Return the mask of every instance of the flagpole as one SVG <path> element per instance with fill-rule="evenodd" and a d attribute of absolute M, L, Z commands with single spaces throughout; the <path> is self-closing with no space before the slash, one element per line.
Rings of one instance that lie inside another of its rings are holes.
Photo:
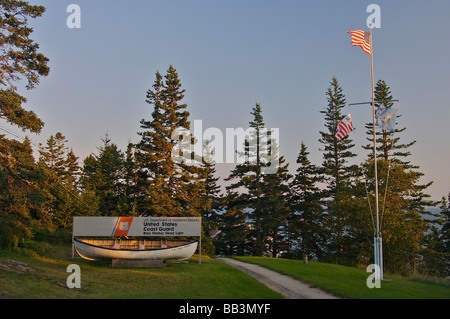
<path fill-rule="evenodd" d="M 372 94 L 372 106 L 373 128 L 374 155 L 375 186 L 375 198 L 376 220 L 376 232 L 374 238 L 374 255 L 375 263 L 379 268 L 379 277 L 378 279 L 382 280 L 383 278 L 382 247 L 382 242 L 381 235 L 379 227 L 379 201 L 378 180 L 377 157 L 376 142 L 377 144 L 376 133 L 376 118 L 374 84 L 373 54 L 373 36 L 372 32 L 373 28 L 370 28 L 369 38 L 370 40 L 371 72 Z"/>

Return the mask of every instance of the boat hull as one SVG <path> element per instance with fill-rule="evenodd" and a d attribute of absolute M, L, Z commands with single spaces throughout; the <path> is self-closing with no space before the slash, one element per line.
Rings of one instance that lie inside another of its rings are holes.
<path fill-rule="evenodd" d="M 88 260 L 121 259 L 131 259 L 176 260 L 185 260 L 191 257 L 196 252 L 198 241 L 186 241 L 183 243 L 172 246 L 151 248 L 147 249 L 144 247 L 134 249 L 107 247 L 90 243 L 86 240 L 75 238 L 74 241 L 75 249 L 80 256 L 81 257 Z"/>

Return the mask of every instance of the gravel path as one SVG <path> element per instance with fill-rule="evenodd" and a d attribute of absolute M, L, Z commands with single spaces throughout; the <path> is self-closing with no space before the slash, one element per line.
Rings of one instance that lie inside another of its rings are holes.
<path fill-rule="evenodd" d="M 293 278 L 254 264 L 246 263 L 230 258 L 216 258 L 216 259 L 234 267 L 252 276 L 273 290 L 279 293 L 288 299 L 339 299 L 339 298 L 323 291 L 317 288 L 312 288 L 307 284 Z"/>

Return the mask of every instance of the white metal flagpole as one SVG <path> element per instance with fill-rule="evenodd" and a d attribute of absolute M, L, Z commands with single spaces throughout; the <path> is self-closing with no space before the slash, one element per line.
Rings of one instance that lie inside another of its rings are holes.
<path fill-rule="evenodd" d="M 370 28 L 369 38 L 370 44 L 371 68 L 372 94 L 372 107 L 373 125 L 374 159 L 375 183 L 375 198 L 376 220 L 376 232 L 374 238 L 374 255 L 375 263 L 379 268 L 378 277 L 377 275 L 377 271 L 375 271 L 376 278 L 376 279 L 382 280 L 383 278 L 382 248 L 382 244 L 381 233 L 379 227 L 379 204 L 378 197 L 379 199 L 378 184 L 377 157 L 376 142 L 376 118 L 374 86 L 373 54 L 373 36 L 372 32 L 373 28 Z"/>

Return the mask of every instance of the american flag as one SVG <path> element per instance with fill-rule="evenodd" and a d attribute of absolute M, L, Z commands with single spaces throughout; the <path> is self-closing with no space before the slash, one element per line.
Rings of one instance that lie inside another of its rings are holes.
<path fill-rule="evenodd" d="M 363 50 L 365 52 L 368 54 L 371 54 L 371 48 L 369 38 L 369 33 L 366 32 L 361 30 L 348 30 L 347 33 L 351 34 L 352 40 L 352 45 L 355 46 L 360 46 Z"/>
<path fill-rule="evenodd" d="M 340 140 L 344 138 L 346 136 L 352 131 L 354 130 L 354 127 L 351 118 L 351 114 L 349 113 L 345 118 L 338 123 L 336 132 L 335 136 Z"/>

